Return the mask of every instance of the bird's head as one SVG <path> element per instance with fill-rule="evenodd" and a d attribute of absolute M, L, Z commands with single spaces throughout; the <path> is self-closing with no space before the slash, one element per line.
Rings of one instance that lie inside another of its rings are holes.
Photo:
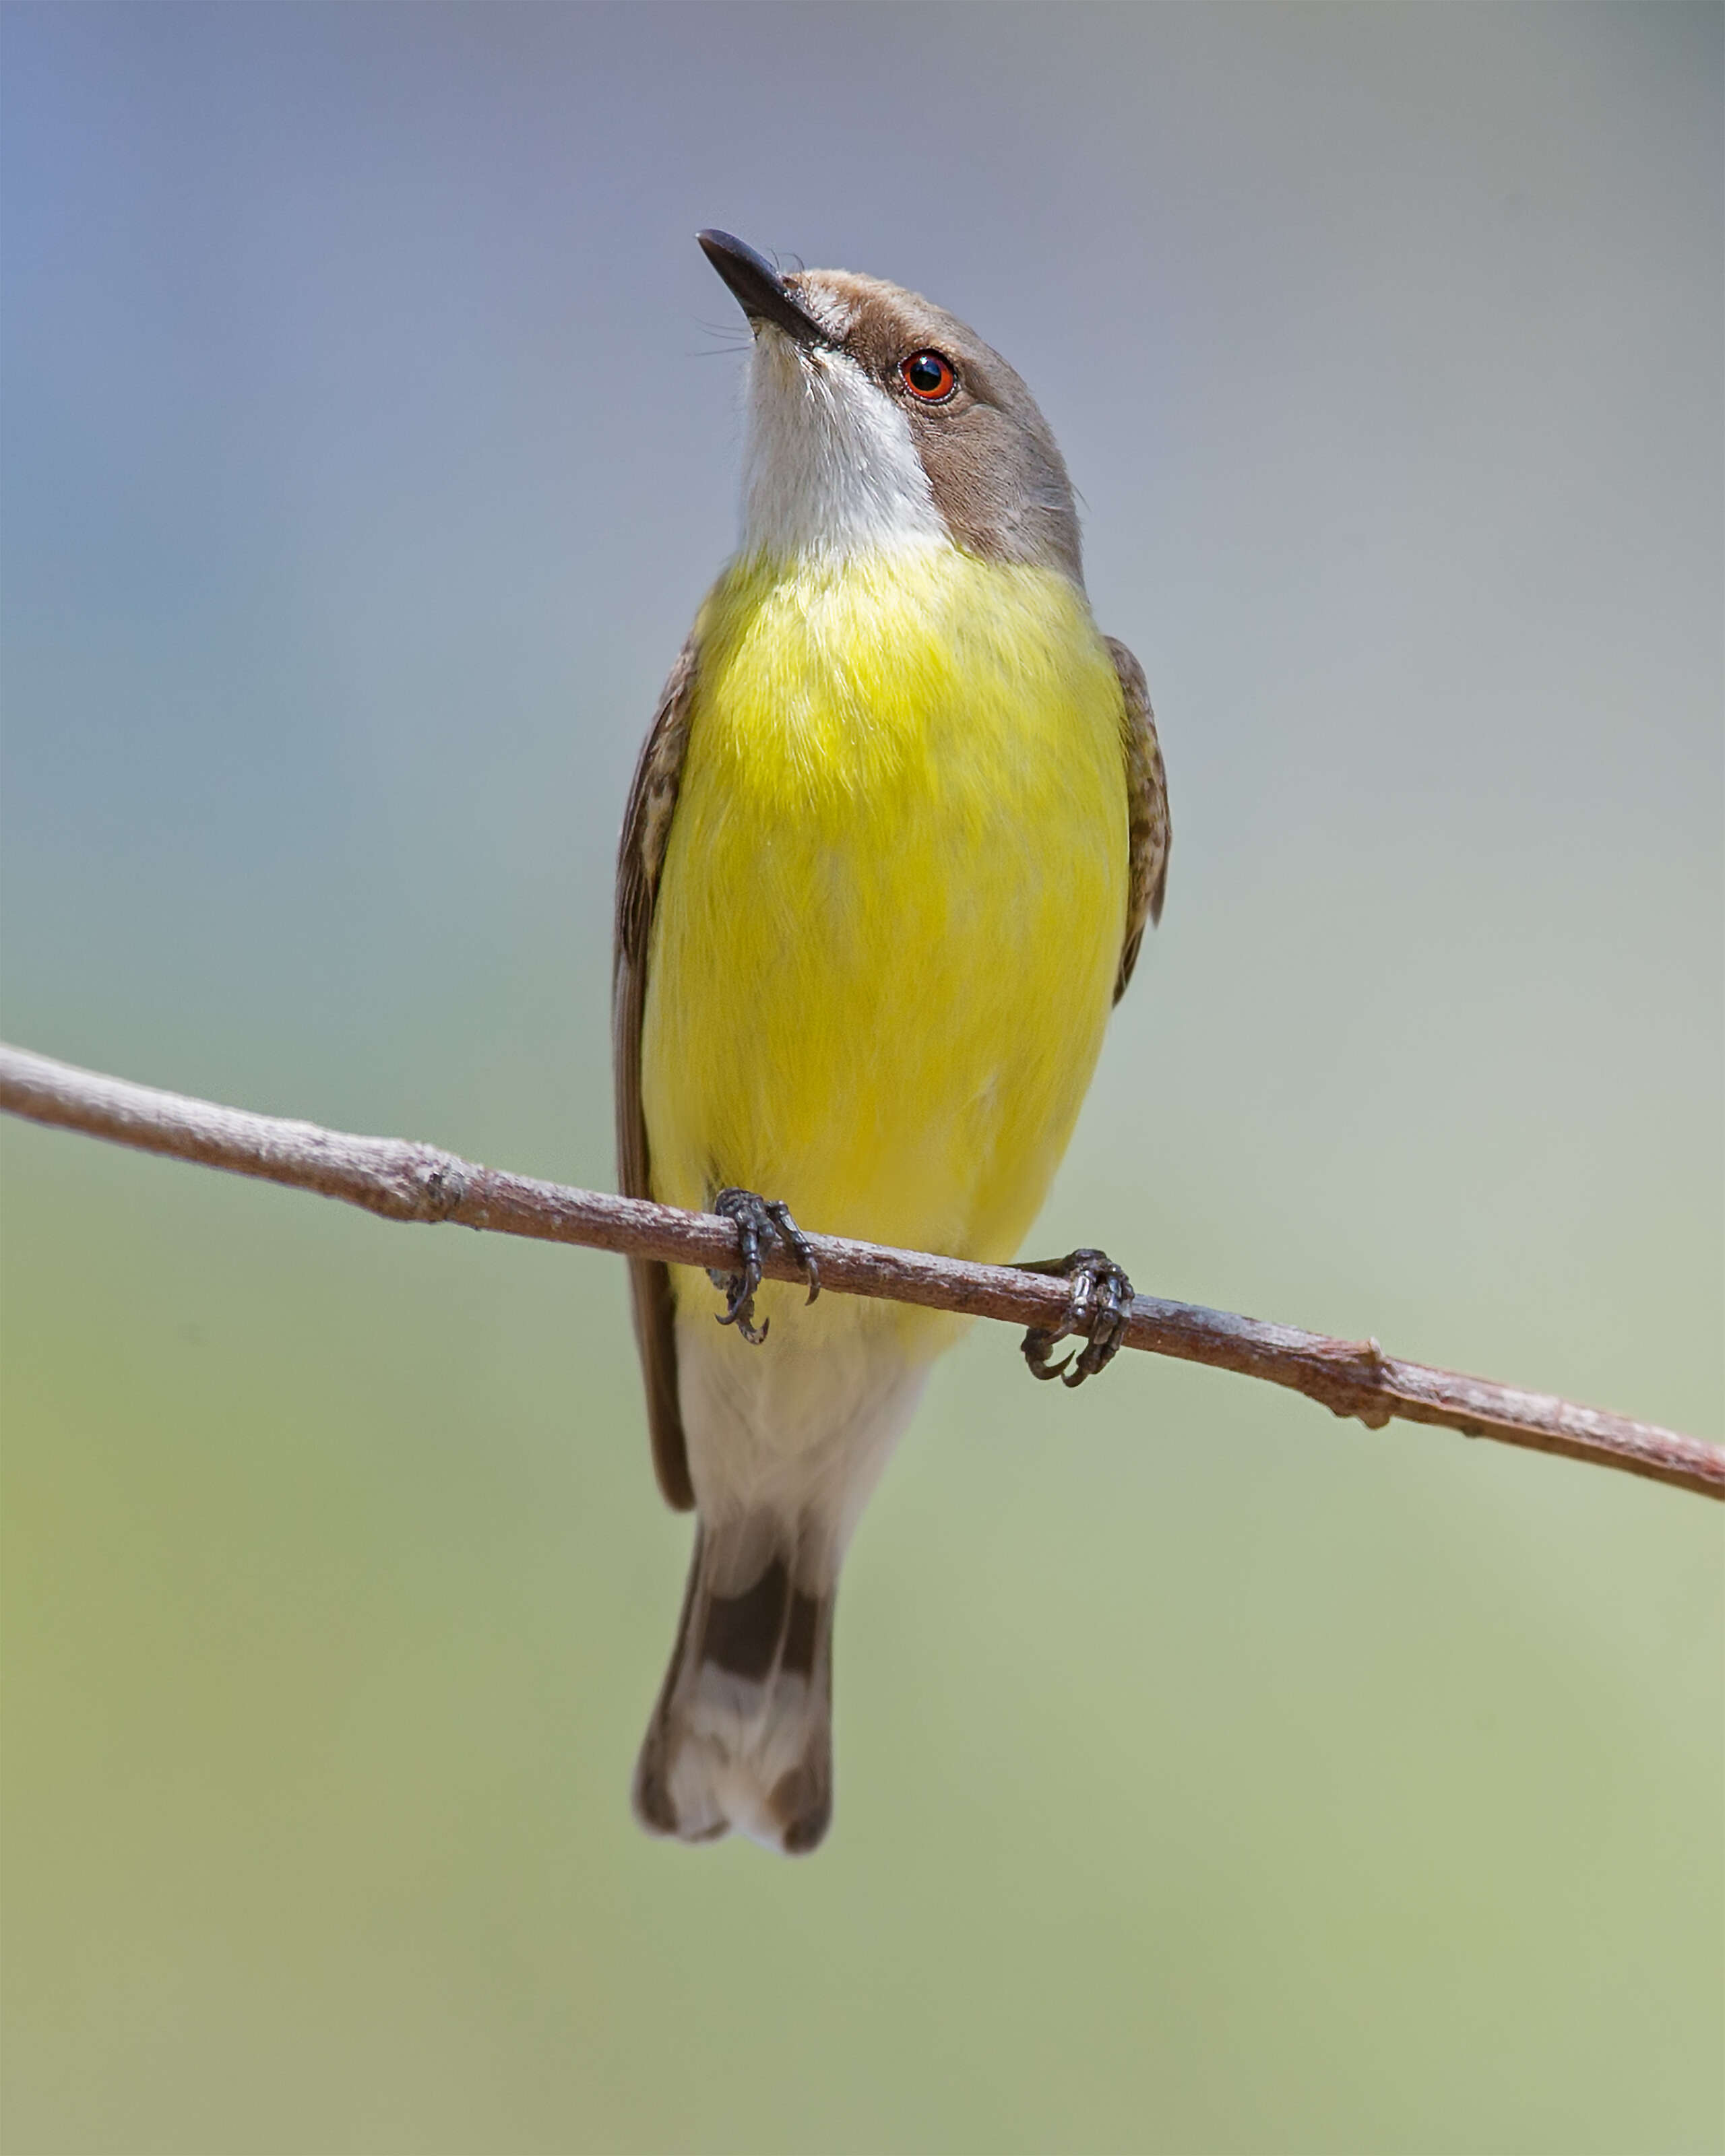
<path fill-rule="evenodd" d="M 1019 376 L 965 324 L 917 295 L 874 278 L 832 270 L 782 273 L 739 239 L 712 229 L 699 234 L 701 247 L 741 305 L 754 331 L 743 551 L 784 557 L 859 552 L 922 545 L 952 546 L 983 558 L 1047 567 L 1082 585 L 1079 531 L 1070 481 L 1053 435 Z"/>

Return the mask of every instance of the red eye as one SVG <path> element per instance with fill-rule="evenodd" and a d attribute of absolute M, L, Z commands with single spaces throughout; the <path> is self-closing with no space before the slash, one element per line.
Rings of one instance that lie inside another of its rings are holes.
<path fill-rule="evenodd" d="M 906 386 L 919 400 L 930 403 L 942 401 L 952 394 L 957 383 L 953 367 L 943 355 L 933 350 L 925 350 L 914 353 L 901 362 L 899 372 Z"/>

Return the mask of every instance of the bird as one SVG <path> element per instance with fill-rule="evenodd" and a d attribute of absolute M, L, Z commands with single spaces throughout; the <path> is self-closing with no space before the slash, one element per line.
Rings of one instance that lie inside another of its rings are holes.
<path fill-rule="evenodd" d="M 660 696 L 629 793 L 618 860 L 612 1007 L 619 1186 L 625 1194 L 726 1217 L 738 1237 L 736 1269 L 711 1275 L 634 1257 L 629 1277 L 656 1480 L 671 1507 L 696 1513 L 692 1561 L 671 1660 L 634 1768 L 633 1809 L 648 1831 L 696 1844 L 736 1832 L 788 1856 L 815 1849 L 831 1820 L 834 1594 L 847 1544 L 937 1359 L 963 1329 L 953 1315 L 819 1291 L 808 1229 L 988 1262 L 1010 1262 L 1040 1209 L 1087 1090 L 1108 1019 L 1162 907 L 1170 837 L 1164 767 L 1142 669 L 1091 617 L 1072 487 L 1054 436 L 1021 377 L 964 322 L 908 289 L 850 271 L 779 268 L 728 233 L 697 235 L 751 331 L 741 542 L 704 601 Z M 1102 1251 L 1036 1262 L 1070 1281 L 1065 1322 L 1024 1337 L 1031 1371 L 1074 1385 L 1104 1367 L 1121 1340 L 1132 1284 Z M 761 1255 L 777 1243 L 798 1262 L 803 1283 L 762 1280 Z M 1050 1351 L 1069 1332 L 1089 1335 L 1062 1363 Z"/>

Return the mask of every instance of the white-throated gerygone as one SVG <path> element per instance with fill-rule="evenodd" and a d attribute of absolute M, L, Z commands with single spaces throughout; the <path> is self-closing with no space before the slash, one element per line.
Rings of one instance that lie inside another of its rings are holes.
<path fill-rule="evenodd" d="M 678 1641 L 635 1772 L 636 1814 L 651 1830 L 702 1841 L 735 1828 L 788 1853 L 815 1847 L 831 1817 L 830 1671 L 834 1592 L 849 1537 L 957 1317 L 855 1296 L 813 1302 L 817 1280 L 798 1227 L 985 1261 L 1010 1260 L 1040 1208 L 1089 1085 L 1107 1019 L 1161 905 L 1169 836 L 1163 762 L 1141 669 L 1091 619 L 1071 488 L 1054 438 L 1018 374 L 960 321 L 911 292 L 850 272 L 779 272 L 739 240 L 710 231 L 700 241 L 753 328 L 742 542 L 706 601 L 663 695 L 631 790 L 619 863 L 614 1011 L 621 1188 L 736 1221 L 740 1255 L 719 1324 L 700 1274 L 633 1260 L 631 1281 L 656 1471 L 665 1498 L 699 1517 Z M 1044 1263 L 1074 1281 L 1068 1322 L 1091 1335 L 1065 1365 L 1050 1363 L 1054 1330 L 1026 1336 L 1032 1369 L 1078 1383 L 1117 1348 L 1131 1285 L 1100 1252 Z M 803 1261 L 809 1290 L 760 1280 L 759 1251 L 776 1236 Z"/>

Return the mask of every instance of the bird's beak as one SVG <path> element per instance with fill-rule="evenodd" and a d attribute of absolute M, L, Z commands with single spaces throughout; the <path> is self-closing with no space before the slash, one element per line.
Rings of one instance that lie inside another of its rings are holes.
<path fill-rule="evenodd" d="M 829 346 L 834 341 L 829 333 L 802 305 L 773 266 L 761 254 L 733 236 L 714 228 L 698 233 L 698 242 L 713 267 L 726 284 L 751 322 L 768 321 L 800 344 Z"/>

